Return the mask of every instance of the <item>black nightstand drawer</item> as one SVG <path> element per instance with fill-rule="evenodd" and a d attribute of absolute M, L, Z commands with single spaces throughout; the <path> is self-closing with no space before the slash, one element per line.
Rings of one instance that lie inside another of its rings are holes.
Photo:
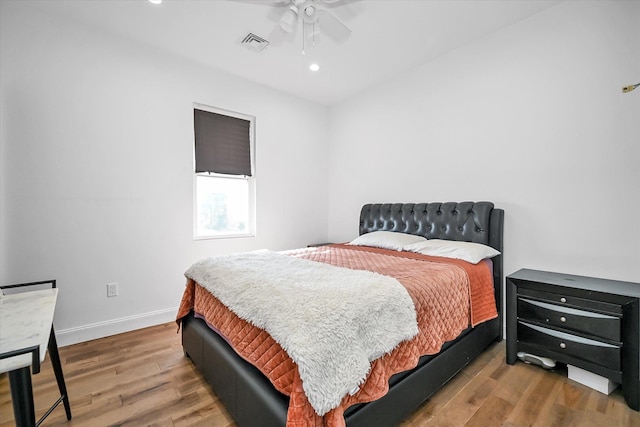
<path fill-rule="evenodd" d="M 622 307 L 618 304 L 601 301 L 593 299 L 589 299 L 563 294 L 559 294 L 524 288 L 518 288 L 518 296 L 530 297 L 552 303 L 560 304 L 588 310 L 594 310 L 607 313 L 622 315 Z"/>
<path fill-rule="evenodd" d="M 597 341 L 591 340 L 541 327 L 518 322 L 517 330 L 519 342 L 532 344 L 547 348 L 552 351 L 599 365 L 618 371 L 621 370 L 621 350 L 619 346 L 611 345 Z"/>
<path fill-rule="evenodd" d="M 640 330 L 640 283 L 613 280 L 528 269 L 521 269 L 506 277 L 506 320 L 507 344 L 506 362 L 511 365 L 517 362 L 519 351 L 550 358 L 562 364 L 569 364 L 621 384 L 624 397 L 628 405 L 637 412 L 640 408 L 640 348 L 639 344 Z"/>
<path fill-rule="evenodd" d="M 621 319 L 618 317 L 580 310 L 522 298 L 518 298 L 518 318 L 556 327 L 617 342 L 621 342 Z"/>

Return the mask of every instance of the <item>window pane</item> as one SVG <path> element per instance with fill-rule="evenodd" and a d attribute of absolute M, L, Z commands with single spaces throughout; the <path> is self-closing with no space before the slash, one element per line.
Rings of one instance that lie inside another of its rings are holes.
<path fill-rule="evenodd" d="M 197 176 L 196 189 L 197 193 L 196 198 L 196 236 L 200 237 L 207 236 L 240 235 L 247 235 L 251 233 L 249 219 L 249 179 L 228 178 L 213 176 Z"/>

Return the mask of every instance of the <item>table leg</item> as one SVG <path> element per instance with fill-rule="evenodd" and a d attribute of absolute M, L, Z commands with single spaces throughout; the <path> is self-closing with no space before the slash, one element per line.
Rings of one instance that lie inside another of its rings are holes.
<path fill-rule="evenodd" d="M 71 420 L 72 416 L 70 406 L 69 399 L 66 387 L 59 354 L 57 343 L 53 326 L 52 326 L 49 339 L 48 348 L 53 368 L 58 386 L 65 409 L 67 420 Z"/>
<path fill-rule="evenodd" d="M 8 372 L 16 427 L 33 427 L 36 425 L 35 418 L 35 413 L 30 366 L 25 367 Z"/>

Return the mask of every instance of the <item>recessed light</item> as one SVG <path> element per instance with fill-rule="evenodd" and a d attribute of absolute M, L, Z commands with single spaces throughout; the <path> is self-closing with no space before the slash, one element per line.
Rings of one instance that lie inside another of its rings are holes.
<path fill-rule="evenodd" d="M 320 68 L 320 67 L 317 63 L 312 63 L 309 67 L 310 70 L 316 72 L 314 71 L 318 71 Z"/>
<path fill-rule="evenodd" d="M 162 0 L 147 0 L 151 3 L 157 5 L 162 3 Z"/>

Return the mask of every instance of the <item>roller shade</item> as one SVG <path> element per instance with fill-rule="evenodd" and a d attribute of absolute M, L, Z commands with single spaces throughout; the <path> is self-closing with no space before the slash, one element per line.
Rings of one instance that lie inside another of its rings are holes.
<path fill-rule="evenodd" d="M 225 174 L 252 176 L 250 137 L 250 121 L 239 118 L 224 115 L 198 109 L 194 109 L 195 157 L 195 173 L 206 172 Z"/>

